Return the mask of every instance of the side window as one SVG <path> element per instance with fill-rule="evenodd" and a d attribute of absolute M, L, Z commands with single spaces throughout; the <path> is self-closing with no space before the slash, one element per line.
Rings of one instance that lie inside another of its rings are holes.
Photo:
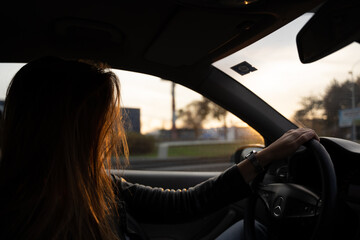
<path fill-rule="evenodd" d="M 130 165 L 127 169 L 144 170 L 204 171 L 222 171 L 234 164 L 230 160 L 232 154 L 239 148 L 247 146 L 264 146 L 263 137 L 245 123 L 235 116 L 197 93 L 180 85 L 151 76 L 115 70 L 121 82 L 122 106 L 126 116 L 125 124 L 130 154 Z"/>
<path fill-rule="evenodd" d="M 233 115 L 196 93 L 180 85 L 176 85 L 169 81 L 147 75 L 125 71 L 113 70 L 118 75 L 121 85 L 121 99 L 126 121 L 125 125 L 130 153 L 130 165 L 127 169 L 148 170 L 200 171 L 222 171 L 233 164 L 230 160 L 231 155 L 239 148 L 246 146 L 262 146 L 264 142 L 262 137 L 245 123 Z M 0 68 L 0 113 L 3 106 L 7 88 L 11 79 L 24 64 L 11 64 L 1 63 Z"/>

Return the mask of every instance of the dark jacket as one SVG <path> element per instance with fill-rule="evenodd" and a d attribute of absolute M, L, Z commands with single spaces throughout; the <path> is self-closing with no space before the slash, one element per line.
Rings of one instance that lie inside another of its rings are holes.
<path fill-rule="evenodd" d="M 236 165 L 235 165 L 218 176 L 210 179 L 195 186 L 187 189 L 177 190 L 173 190 L 158 188 L 154 188 L 138 184 L 129 183 L 122 178 L 113 175 L 116 190 L 115 191 L 119 199 L 120 205 L 119 214 L 123 219 L 125 210 L 138 221 L 156 223 L 176 223 L 183 222 L 194 219 L 222 208 L 229 204 L 236 202 L 248 196 L 251 192 L 249 185 L 245 182 Z M 123 209 L 125 206 L 126 210 Z"/>

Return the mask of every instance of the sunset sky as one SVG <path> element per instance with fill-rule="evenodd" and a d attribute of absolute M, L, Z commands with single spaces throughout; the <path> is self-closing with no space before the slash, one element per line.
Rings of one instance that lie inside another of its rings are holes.
<path fill-rule="evenodd" d="M 302 64 L 299 59 L 296 46 L 296 35 L 301 28 L 310 18 L 312 14 L 306 14 L 263 39 L 240 51 L 226 58 L 215 63 L 214 65 L 250 89 L 284 115 L 290 119 L 296 110 L 300 107 L 299 102 L 302 97 L 312 95 L 318 96 L 323 94 L 327 86 L 335 79 L 341 82 L 350 78 L 349 71 L 353 71 L 355 77 L 360 75 L 360 43 L 354 43 L 322 59 L 310 64 Z M 238 74 L 230 68 L 238 63 L 246 61 L 253 65 L 258 70 L 247 75 L 242 76 Z"/>

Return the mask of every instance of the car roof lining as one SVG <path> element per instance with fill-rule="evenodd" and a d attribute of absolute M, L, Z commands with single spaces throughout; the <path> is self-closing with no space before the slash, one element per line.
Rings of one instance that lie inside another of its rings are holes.
<path fill-rule="evenodd" d="M 34 2 L 30 1 L 23 3 L 23 7 L 19 9 L 18 3 L 8 1 L 2 5 L 0 26 L 3 33 L 0 39 L 0 62 L 26 62 L 45 55 L 54 55 L 66 58 L 83 58 L 106 62 L 114 68 L 150 74 L 180 82 L 183 76 L 178 72 L 186 70 L 191 72 L 198 71 L 199 66 L 207 66 L 213 62 L 238 50 L 254 42 L 301 15 L 305 10 L 309 10 L 318 5 L 320 1 L 261 1 L 253 7 L 247 8 L 201 7 L 177 1 L 162 0 L 154 1 L 143 0 L 123 1 L 72 1 L 66 0 L 54 3 L 43 0 Z M 208 1 L 198 1 L 202 4 Z"/>
<path fill-rule="evenodd" d="M 174 14 L 172 19 L 167 24 L 151 45 L 145 55 L 145 59 L 149 61 L 176 67 L 187 65 L 194 65 L 203 59 L 213 55 L 216 57 L 217 50 L 222 48 L 223 46 L 237 38 L 241 38 L 243 42 L 247 40 L 251 34 L 255 34 L 257 31 L 261 31 L 277 20 L 274 16 L 269 14 L 246 14 L 244 15 L 212 12 L 206 11 L 197 11 L 193 9 L 185 9 Z M 257 29 L 255 32 L 253 29 Z"/>

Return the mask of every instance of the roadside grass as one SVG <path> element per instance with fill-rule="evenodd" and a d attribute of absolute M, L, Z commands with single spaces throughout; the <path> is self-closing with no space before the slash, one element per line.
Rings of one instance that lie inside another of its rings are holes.
<path fill-rule="evenodd" d="M 230 156 L 235 153 L 236 150 L 242 146 L 252 144 L 261 144 L 261 141 L 256 140 L 252 141 L 241 141 L 227 143 L 215 144 L 188 145 L 178 146 L 169 146 L 168 151 L 168 157 L 225 157 Z M 156 146 L 152 152 L 146 154 L 136 155 L 130 152 L 130 156 L 145 158 L 157 158 L 158 154 L 158 146 Z"/>
<path fill-rule="evenodd" d="M 235 152 L 240 145 L 236 143 L 230 143 L 228 144 L 212 144 L 196 145 L 174 146 L 170 146 L 168 150 L 168 156 L 171 157 L 218 157 L 229 156 Z M 130 151 L 130 156 L 146 158 L 156 158 L 158 155 L 158 146 L 152 152 L 145 154 L 133 154 L 132 155 Z"/>
<path fill-rule="evenodd" d="M 229 144 L 215 144 L 217 145 L 211 144 L 198 145 L 178 146 L 173 146 L 169 147 L 168 154 L 168 156 L 173 157 L 216 157 L 229 156 L 234 153 L 239 146 L 239 144 L 235 143 L 231 143 Z"/>

